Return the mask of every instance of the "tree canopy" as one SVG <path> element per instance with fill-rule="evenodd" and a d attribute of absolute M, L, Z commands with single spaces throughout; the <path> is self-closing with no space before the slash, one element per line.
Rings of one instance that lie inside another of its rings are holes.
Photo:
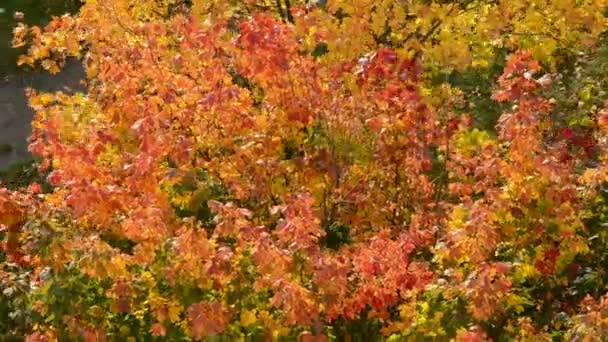
<path fill-rule="evenodd" d="M 43 29 L 22 24 L 15 28 L 14 46 L 29 46 L 19 62 L 58 72 L 68 58 L 81 58 L 87 73 L 87 92 L 72 95 L 29 92 L 30 104 L 36 111 L 29 149 L 40 158 L 39 174 L 31 183 L 0 190 L 0 219 L 4 240 L 0 263 L 0 332 L 9 337 L 27 336 L 28 341 L 71 340 L 279 340 L 318 341 L 430 340 L 483 341 L 601 340 L 608 328 L 608 275 L 607 190 L 608 98 L 605 90 L 608 67 L 606 0 L 394 0 L 276 1 L 86 0 L 77 14 L 58 17 Z"/>

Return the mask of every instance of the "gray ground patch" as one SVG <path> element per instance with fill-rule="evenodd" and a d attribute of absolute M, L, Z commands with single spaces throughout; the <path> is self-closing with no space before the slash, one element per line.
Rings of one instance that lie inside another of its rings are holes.
<path fill-rule="evenodd" d="M 10 77 L 6 80 L 0 81 L 0 146 L 12 145 L 9 152 L 4 149 L 0 153 L 0 170 L 6 170 L 10 164 L 28 160 L 31 156 L 27 149 L 27 139 L 31 132 L 31 121 L 35 112 L 28 105 L 24 90 L 29 87 L 41 91 L 49 92 L 62 91 L 68 93 L 85 90 L 81 82 L 85 77 L 83 68 L 79 61 L 70 61 L 58 75 L 51 75 L 45 71 L 25 72 Z"/>

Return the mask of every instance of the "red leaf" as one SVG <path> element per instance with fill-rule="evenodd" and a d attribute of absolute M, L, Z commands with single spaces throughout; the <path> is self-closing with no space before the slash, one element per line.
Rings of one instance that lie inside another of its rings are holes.
<path fill-rule="evenodd" d="M 567 139 L 571 139 L 573 136 L 573 132 L 571 128 L 563 128 L 560 135 L 561 137 Z"/>

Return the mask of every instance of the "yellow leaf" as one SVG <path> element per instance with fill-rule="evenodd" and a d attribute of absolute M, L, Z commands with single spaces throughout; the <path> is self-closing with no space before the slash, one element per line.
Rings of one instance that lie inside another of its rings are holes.
<path fill-rule="evenodd" d="M 290 330 L 286 327 L 278 327 L 272 331 L 273 337 L 276 338 L 288 335 Z"/>
<path fill-rule="evenodd" d="M 87 79 L 90 79 L 94 77 L 98 73 L 98 69 L 96 65 L 90 65 L 86 67 L 86 75 Z"/>
<path fill-rule="evenodd" d="M 175 324 L 176 323 L 180 321 L 180 314 L 182 310 L 182 308 L 179 304 L 175 303 L 172 303 L 169 307 L 168 312 L 169 318 L 171 322 Z"/>
<path fill-rule="evenodd" d="M 245 327 L 254 324 L 257 320 L 256 313 L 255 315 L 255 310 L 246 310 L 241 312 L 240 318 L 240 322 L 243 327 Z"/>
<path fill-rule="evenodd" d="M 529 264 L 525 263 L 517 267 L 515 273 L 514 278 L 518 280 L 519 281 L 523 281 L 529 278 L 535 278 L 538 274 L 538 272 L 535 267 Z"/>
<path fill-rule="evenodd" d="M 518 314 L 524 311 L 524 306 L 530 303 L 525 298 L 512 293 L 506 297 L 505 301 L 507 305 L 507 308 L 510 308 L 514 310 Z"/>
<path fill-rule="evenodd" d="M 19 57 L 17 61 L 17 65 L 20 66 L 25 64 L 26 65 L 32 65 L 34 62 L 33 58 L 29 56 L 25 55 L 23 55 Z"/>

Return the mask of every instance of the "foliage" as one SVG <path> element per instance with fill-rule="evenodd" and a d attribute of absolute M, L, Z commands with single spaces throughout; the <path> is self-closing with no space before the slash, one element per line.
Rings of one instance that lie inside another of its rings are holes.
<path fill-rule="evenodd" d="M 17 23 L 22 22 L 32 25 L 45 25 L 51 20 L 52 16 L 58 16 L 67 13 L 74 13 L 81 4 L 81 0 L 3 0 L 0 6 L 0 77 L 10 76 L 20 71 L 15 62 L 19 56 L 27 50 L 23 49 L 15 49 L 11 48 L 12 30 Z"/>
<path fill-rule="evenodd" d="M 16 28 L 15 45 L 32 44 L 21 62 L 57 72 L 67 56 L 82 57 L 88 74 L 87 94 L 29 94 L 35 112 L 30 150 L 41 158 L 40 171 L 48 173 L 48 187 L 37 182 L 0 192 L 0 216 L 5 241 L 0 283 L 3 293 L 0 315 L 16 323 L 1 327 L 10 335 L 28 334 L 29 341 L 80 339 L 87 341 L 143 339 L 366 340 L 453 339 L 460 341 L 594 338 L 606 331 L 606 206 L 608 109 L 603 101 L 605 42 L 597 39 L 606 26 L 605 1 L 329 1 L 308 5 L 286 1 L 86 1 L 78 15 L 56 18 L 44 31 L 23 25 Z"/>
<path fill-rule="evenodd" d="M 39 164 L 39 160 L 33 159 L 32 160 L 28 160 L 18 163 L 14 163 L 9 166 L 7 170 L 0 172 L 0 183 L 5 187 L 11 190 L 17 190 L 26 187 L 31 184 L 35 183 L 40 185 L 43 192 L 51 192 L 51 186 L 46 181 L 46 177 L 48 176 L 48 172 L 39 172 L 38 168 Z"/>

